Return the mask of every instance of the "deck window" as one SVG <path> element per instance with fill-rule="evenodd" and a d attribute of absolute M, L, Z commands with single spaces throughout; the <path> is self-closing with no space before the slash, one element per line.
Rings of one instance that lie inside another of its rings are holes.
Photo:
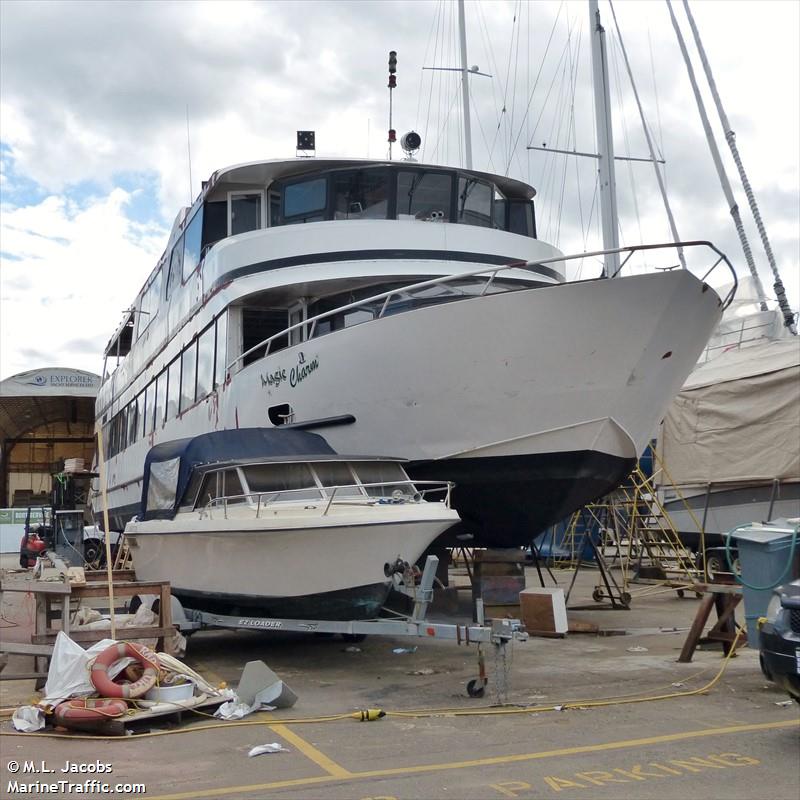
<path fill-rule="evenodd" d="M 536 235 L 532 201 L 508 201 L 508 228 L 509 232 L 535 238 Z"/>
<path fill-rule="evenodd" d="M 263 464 L 244 467 L 245 478 L 251 493 L 256 494 L 263 494 L 262 502 L 317 500 L 321 499 L 321 493 L 307 463 L 298 463 L 284 462 L 279 464 Z M 257 497 L 253 496 L 252 501 L 257 502 Z"/>
<path fill-rule="evenodd" d="M 196 376 L 196 352 L 197 342 L 195 341 L 183 351 L 182 358 L 180 402 L 180 413 L 189 408 L 195 402 Z"/>
<path fill-rule="evenodd" d="M 177 416 L 179 411 L 180 390 L 181 358 L 176 358 L 171 364 L 168 371 L 168 383 L 166 407 L 166 418 L 171 419 Z"/>
<path fill-rule="evenodd" d="M 169 267 L 165 297 L 168 301 L 172 295 L 176 286 L 180 285 L 182 278 L 182 267 L 184 251 L 184 238 L 182 235 L 174 246 L 170 256 Z"/>
<path fill-rule="evenodd" d="M 138 314 L 137 337 L 144 332 L 158 312 L 161 296 L 161 289 L 162 269 L 159 268 L 152 280 L 143 293 Z"/>
<path fill-rule="evenodd" d="M 201 258 L 201 249 L 203 218 L 203 209 L 201 205 L 195 214 L 186 229 L 184 235 L 184 249 L 182 269 L 182 277 L 184 282 L 199 265 Z"/>
<path fill-rule="evenodd" d="M 492 201 L 493 191 L 490 185 L 476 179 L 459 176 L 457 223 L 467 224 L 485 227 L 492 227 Z"/>
<path fill-rule="evenodd" d="M 140 404 L 143 396 L 139 395 L 129 404 L 128 419 L 128 426 L 129 430 L 128 437 L 128 443 L 131 444 L 135 443 L 139 437 L 138 435 L 141 422 L 140 417 Z"/>
<path fill-rule="evenodd" d="M 197 351 L 197 376 L 196 399 L 202 399 L 212 391 L 213 385 L 214 359 L 214 325 L 212 324 L 203 333 L 198 340 Z"/>
<path fill-rule="evenodd" d="M 327 180 L 323 177 L 287 185 L 284 190 L 283 201 L 283 215 L 287 223 L 315 221 L 323 219 L 327 203 Z"/>
<path fill-rule="evenodd" d="M 156 430 L 163 426 L 165 420 L 165 416 L 167 388 L 167 372 L 165 369 L 158 377 L 156 381 L 154 417 L 154 425 Z"/>
<path fill-rule="evenodd" d="M 223 384 L 226 378 L 227 360 L 227 312 L 225 312 L 218 317 L 216 322 L 215 353 L 214 386 L 219 386 Z"/>
<path fill-rule="evenodd" d="M 398 219 L 409 216 L 419 219 L 431 219 L 442 218 L 445 222 L 450 220 L 451 199 L 453 179 L 453 174 L 416 170 L 398 172 L 397 181 L 397 211 Z"/>
<path fill-rule="evenodd" d="M 144 394 L 144 398 L 142 410 L 143 424 L 142 433 L 144 437 L 153 432 L 154 420 L 155 386 L 154 380 L 147 387 Z"/>

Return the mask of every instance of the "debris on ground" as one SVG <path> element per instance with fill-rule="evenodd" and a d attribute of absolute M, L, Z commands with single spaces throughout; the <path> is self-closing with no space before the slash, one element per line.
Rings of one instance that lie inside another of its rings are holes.
<path fill-rule="evenodd" d="M 627 648 L 627 652 L 636 653 L 648 652 L 648 648 L 641 646 L 633 646 Z"/>
<path fill-rule="evenodd" d="M 252 757 L 264 754 L 283 752 L 291 752 L 289 750 L 278 743 L 270 743 L 253 747 L 248 753 L 248 757 Z"/>
<path fill-rule="evenodd" d="M 414 647 L 406 648 L 399 647 L 392 650 L 393 654 L 408 654 L 413 653 L 417 651 L 417 647 L 415 645 Z"/>

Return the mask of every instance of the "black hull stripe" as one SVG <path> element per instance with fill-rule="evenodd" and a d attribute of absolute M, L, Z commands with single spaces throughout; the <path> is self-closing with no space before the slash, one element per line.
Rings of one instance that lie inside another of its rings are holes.
<path fill-rule="evenodd" d="M 564 279 L 556 270 L 544 265 L 526 267 L 524 262 L 517 258 L 461 251 L 410 249 L 384 249 L 337 251 L 296 256 L 267 260 L 230 270 L 217 278 L 212 287 L 212 291 L 236 279 L 267 271 L 289 267 L 348 261 L 403 260 L 426 260 L 460 262 L 504 266 L 519 264 L 521 269 L 526 269 L 535 274 L 547 276 L 561 283 Z M 543 288 L 552 284 L 542 283 Z"/>

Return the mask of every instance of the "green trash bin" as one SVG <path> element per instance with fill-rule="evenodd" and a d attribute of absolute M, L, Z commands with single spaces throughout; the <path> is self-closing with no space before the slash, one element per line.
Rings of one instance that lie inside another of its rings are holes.
<path fill-rule="evenodd" d="M 800 546 L 798 530 L 798 520 L 781 520 L 765 523 L 755 523 L 735 529 L 728 534 L 738 547 L 748 640 L 751 648 L 757 648 L 759 639 L 757 625 L 758 618 L 765 615 L 774 588 L 800 576 Z"/>

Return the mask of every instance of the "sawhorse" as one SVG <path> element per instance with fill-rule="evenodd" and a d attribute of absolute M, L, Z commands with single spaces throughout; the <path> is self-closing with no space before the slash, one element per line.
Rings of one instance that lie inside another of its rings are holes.
<path fill-rule="evenodd" d="M 722 644 L 724 656 L 727 656 L 736 643 L 737 648 L 747 642 L 746 634 L 742 631 L 737 641 L 737 625 L 735 619 L 735 611 L 742 599 L 741 587 L 737 585 L 715 584 L 695 584 L 692 588 L 695 592 L 703 594 L 696 616 L 688 634 L 678 661 L 682 663 L 690 663 L 697 645 L 717 642 Z M 701 636 L 711 614 L 712 608 L 716 611 L 717 621 L 705 636 Z"/>

